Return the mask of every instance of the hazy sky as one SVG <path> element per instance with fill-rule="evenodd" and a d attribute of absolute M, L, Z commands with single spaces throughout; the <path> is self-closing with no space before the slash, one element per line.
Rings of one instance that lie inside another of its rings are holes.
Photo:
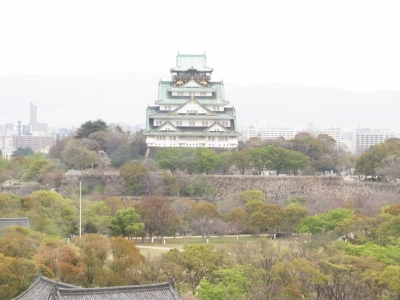
<path fill-rule="evenodd" d="M 245 85 L 281 81 L 318 86 L 329 86 L 366 92 L 382 89 L 400 89 L 400 0 L 323 0 L 309 1 L 301 0 L 189 1 L 148 1 L 98 1 L 76 1 L 0 0 L 0 74 L 23 73 L 53 75 L 66 75 L 121 71 L 140 72 L 167 72 L 175 63 L 175 57 L 178 49 L 181 53 L 207 53 L 208 65 L 215 68 L 214 78 Z"/>

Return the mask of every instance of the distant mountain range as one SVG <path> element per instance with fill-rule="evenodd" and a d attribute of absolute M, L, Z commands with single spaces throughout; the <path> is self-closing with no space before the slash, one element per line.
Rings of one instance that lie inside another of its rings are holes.
<path fill-rule="evenodd" d="M 50 76 L 13 74 L 0 76 L 0 124 L 21 120 L 23 124 L 28 124 L 29 102 L 38 106 L 38 122 L 45 122 L 57 127 L 78 126 L 88 120 L 102 119 L 109 123 L 123 123 L 131 125 L 144 124 L 146 107 L 153 104 L 157 97 L 159 79 L 168 80 L 170 75 L 161 73 L 105 73 L 80 76 Z M 243 86 L 233 83 L 225 83 L 226 97 L 235 107 L 239 126 L 246 126 L 258 121 L 266 126 L 291 126 L 300 129 L 305 128 L 310 121 L 317 127 L 338 127 L 350 129 L 360 127 L 400 129 L 400 91 L 390 90 L 383 90 L 370 93 L 353 92 L 336 88 L 325 88 L 300 85 L 291 83 L 274 82 L 251 86 Z"/>

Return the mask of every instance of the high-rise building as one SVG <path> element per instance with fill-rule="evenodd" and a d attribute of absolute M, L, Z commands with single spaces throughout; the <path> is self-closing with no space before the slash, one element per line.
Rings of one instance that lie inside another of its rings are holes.
<path fill-rule="evenodd" d="M 29 112 L 29 125 L 35 125 L 37 122 L 37 106 L 32 104 L 33 103 L 30 103 Z"/>
<path fill-rule="evenodd" d="M 377 129 L 361 128 L 356 130 L 355 134 L 353 134 L 353 143 L 352 141 L 353 149 L 353 153 L 357 155 L 363 154 L 369 147 L 374 145 L 385 141 L 390 138 L 394 137 L 394 134 L 390 130 L 386 129 Z"/>
<path fill-rule="evenodd" d="M 210 81 L 213 69 L 207 66 L 207 60 L 206 55 L 187 55 L 178 53 L 176 60 L 176 66 L 171 68 L 172 81 L 160 81 L 158 88 L 158 99 L 153 106 L 147 107 L 147 118 L 145 134 L 147 147 L 201 147 L 234 148 L 238 147 L 238 138 L 240 134 L 237 130 L 235 110 L 225 98 L 224 85 L 222 81 Z"/>

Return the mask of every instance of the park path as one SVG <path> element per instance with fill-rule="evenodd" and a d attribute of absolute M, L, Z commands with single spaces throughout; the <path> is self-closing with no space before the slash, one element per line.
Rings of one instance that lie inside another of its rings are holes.
<path fill-rule="evenodd" d="M 160 246 L 148 246 L 136 245 L 136 247 L 140 249 L 140 248 L 147 249 L 161 250 L 170 251 L 168 250 L 176 249 L 182 252 L 184 250 L 182 249 L 172 248 Z"/>

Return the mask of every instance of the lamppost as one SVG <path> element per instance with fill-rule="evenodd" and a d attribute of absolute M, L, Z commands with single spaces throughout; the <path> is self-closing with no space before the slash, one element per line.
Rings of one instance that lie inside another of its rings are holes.
<path fill-rule="evenodd" d="M 80 223 L 79 228 L 80 238 L 82 235 L 82 184 L 80 180 Z"/>
<path fill-rule="evenodd" d="M 212 219 L 209 220 L 208 234 L 207 241 L 207 245 L 209 242 L 209 237 L 211 236 L 213 229 L 212 231 L 213 227 L 213 224 L 214 220 Z"/>

